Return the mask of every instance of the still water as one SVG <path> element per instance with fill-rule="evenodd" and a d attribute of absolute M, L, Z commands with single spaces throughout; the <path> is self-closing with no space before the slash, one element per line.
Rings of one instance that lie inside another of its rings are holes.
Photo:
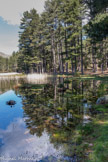
<path fill-rule="evenodd" d="M 4 78 L 0 78 L 0 159 L 2 162 L 6 161 L 7 162 L 33 161 L 44 162 L 66 162 L 64 161 L 74 162 L 78 161 L 77 156 L 75 152 L 75 147 L 77 144 L 74 138 L 74 134 L 79 124 L 82 125 L 91 122 L 91 115 L 93 118 L 93 115 L 90 110 L 91 110 L 91 105 L 96 104 L 97 99 L 107 94 L 106 88 L 108 89 L 107 85 L 108 81 L 92 80 L 83 80 L 85 81 L 78 80 L 74 80 L 66 78 L 38 78 L 40 79 L 32 78 L 6 77 Z M 7 101 L 9 101 L 12 100 L 16 102 L 14 106 L 7 105 Z"/>

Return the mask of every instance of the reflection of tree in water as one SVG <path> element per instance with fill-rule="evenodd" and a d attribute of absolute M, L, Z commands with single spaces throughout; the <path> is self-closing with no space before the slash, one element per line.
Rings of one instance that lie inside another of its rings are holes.
<path fill-rule="evenodd" d="M 85 98 L 89 101 L 97 102 L 95 100 L 103 94 L 102 87 L 104 91 L 105 89 L 106 91 L 106 85 L 96 81 L 88 81 L 70 80 L 70 81 L 66 79 L 65 80 L 58 78 L 60 79 L 55 80 L 54 84 L 38 85 L 32 85 L 28 84 L 24 85 L 20 88 L 20 93 L 24 96 L 23 101 L 23 107 L 26 118 L 26 124 L 29 129 L 31 134 L 35 134 L 40 137 L 45 129 L 48 133 L 50 137 L 50 141 L 56 145 L 57 147 L 57 144 L 65 144 L 67 150 L 67 146 L 68 148 L 68 153 L 69 151 L 69 144 L 71 144 L 74 133 L 75 130 L 78 125 L 83 123 L 83 105 L 81 101 Z"/>
<path fill-rule="evenodd" d="M 45 85 L 25 85 L 20 89 L 21 93 L 25 96 L 26 100 L 25 98 L 23 102 L 26 116 L 28 116 L 28 119 L 26 120 L 27 126 L 32 134 L 36 134 L 41 135 L 44 129 L 45 129 L 50 133 L 52 133 L 56 138 L 57 136 L 57 132 L 62 132 L 61 135 L 64 132 L 70 132 L 75 126 L 77 124 L 82 121 L 82 106 L 80 102 L 80 101 L 82 97 L 82 91 L 79 90 L 79 83 L 73 84 L 69 84 L 65 83 L 64 84 L 61 90 L 59 87 L 59 85 L 64 83 L 55 83 L 54 85 L 49 84 Z M 65 92 L 62 90 L 65 89 Z M 68 84 L 68 89 L 67 87 Z"/>
<path fill-rule="evenodd" d="M 12 77 L 3 77 L 5 78 L 0 78 L 0 94 L 2 94 L 10 90 L 14 90 L 16 93 L 17 95 L 17 88 L 18 84 L 22 81 L 20 80 L 22 79 L 15 77 L 10 78 Z"/>

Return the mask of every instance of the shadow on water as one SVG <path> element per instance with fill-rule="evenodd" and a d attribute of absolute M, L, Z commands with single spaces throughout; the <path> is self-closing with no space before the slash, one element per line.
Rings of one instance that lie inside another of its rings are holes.
<path fill-rule="evenodd" d="M 31 161 L 49 162 L 62 161 L 71 161 L 76 162 L 82 160 L 77 155 L 76 147 L 79 147 L 79 143 L 76 139 L 78 127 L 80 125 L 84 125 L 87 123 L 91 122 L 93 116 L 95 117 L 96 113 L 92 109 L 92 105 L 96 105 L 95 104 L 98 98 L 102 96 L 107 95 L 107 88 L 108 90 L 107 82 L 102 81 L 90 80 L 83 81 L 64 78 L 50 78 L 52 77 L 44 79 L 36 81 L 36 78 L 32 79 L 22 78 L 4 80 L 0 80 L 0 118 L 2 124 L 0 124 L 0 157 L 2 158 L 6 157 L 8 162 L 8 158 L 13 157 L 15 161 L 23 159 Z M 14 100 L 16 103 L 12 109 L 5 103 L 9 100 Z"/>

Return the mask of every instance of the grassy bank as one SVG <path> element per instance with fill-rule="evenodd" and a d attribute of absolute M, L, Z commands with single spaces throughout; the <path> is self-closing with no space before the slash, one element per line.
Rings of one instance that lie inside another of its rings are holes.
<path fill-rule="evenodd" d="M 57 75 L 57 77 L 70 78 L 75 79 L 79 79 L 84 80 L 89 79 L 92 80 L 90 79 L 97 80 L 106 80 L 107 82 L 108 78 L 108 75 L 83 75 L 75 74 L 77 75 L 72 75 L 68 74 L 70 75 Z"/>
<path fill-rule="evenodd" d="M 92 122 L 89 123 L 84 126 L 79 126 L 76 131 L 76 144 L 77 144 L 75 149 L 77 154 L 82 162 L 107 162 L 108 160 L 108 105 L 103 106 L 103 104 L 101 109 L 101 106 L 97 106 L 97 113 L 99 110 L 99 114 L 95 115 L 96 116 L 92 118 Z"/>
<path fill-rule="evenodd" d="M 91 159 L 88 161 L 95 162 L 107 162 L 108 158 L 108 114 L 105 118 L 105 115 L 103 118 L 99 119 L 98 118 L 95 122 L 94 129 L 93 127 L 94 132 L 90 135 L 92 135 L 93 138 L 94 136 L 93 141 L 94 145 L 92 149 L 94 151 L 89 155 L 89 159 Z"/>

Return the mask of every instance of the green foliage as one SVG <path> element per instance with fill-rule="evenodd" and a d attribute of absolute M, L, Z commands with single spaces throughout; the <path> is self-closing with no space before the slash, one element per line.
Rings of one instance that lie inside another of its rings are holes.
<path fill-rule="evenodd" d="M 18 71 L 24 73 L 51 73 L 58 74 L 56 73 L 63 74 L 75 74 L 76 77 L 80 77 L 80 74 L 83 74 L 83 72 L 88 70 L 92 70 L 92 72 L 96 72 L 101 69 L 102 73 L 108 68 L 107 58 L 108 48 L 107 49 L 108 39 L 107 37 L 108 33 L 108 15 L 107 11 L 108 5 L 108 0 L 50 0 L 46 0 L 44 12 L 40 16 L 34 8 L 29 11 L 25 11 L 21 20 L 20 26 L 19 37 L 19 50 L 16 55 L 11 57 L 10 59 L 1 59 L 2 61 L 0 69 L 5 72 L 8 71 Z M 86 25 L 84 25 L 84 19 L 88 19 Z"/>
<path fill-rule="evenodd" d="M 97 112 L 99 111 L 100 112 L 108 113 L 108 104 L 103 104 L 105 105 L 96 105 L 95 104 L 94 109 L 98 111 Z"/>
<path fill-rule="evenodd" d="M 91 112 L 89 108 L 85 108 L 81 101 L 86 97 L 89 104 L 93 104 L 93 108 L 97 111 L 100 105 L 95 105 L 95 107 L 93 103 L 95 99 L 93 99 L 96 95 L 98 99 L 101 94 L 105 96 L 105 90 L 107 87 L 107 82 L 102 80 L 85 80 L 81 81 L 80 79 L 73 80 L 73 78 L 69 78 L 70 83 L 67 83 L 67 78 L 55 78 L 52 82 L 45 84 L 41 84 L 41 82 L 38 84 L 28 84 L 23 82 L 22 86 L 20 86 L 18 90 L 19 94 L 21 94 L 23 102 L 24 115 L 26 119 L 25 123 L 27 127 L 32 135 L 37 135 L 38 137 L 42 136 L 43 132 L 45 131 L 48 133 L 50 141 L 56 149 L 59 146 L 63 146 L 63 150 L 64 150 L 63 154 L 68 157 L 74 157 L 75 154 L 79 161 L 92 161 L 96 159 L 97 161 L 106 159 L 108 154 L 107 144 L 108 138 L 107 136 L 108 132 L 108 113 L 98 113 L 94 116 Z M 92 120 L 90 123 L 84 123 L 84 115 L 89 115 Z M 107 110 L 108 105 L 107 104 L 101 107 Z M 101 146 L 103 149 L 102 154 L 100 154 L 101 150 Z M 62 93 L 57 93 L 60 89 Z M 64 88 L 67 91 L 62 91 Z M 64 83 L 65 79 L 66 79 L 66 83 Z M 100 91 L 101 89 L 101 93 L 99 93 Z"/>
<path fill-rule="evenodd" d="M 19 48 L 20 50 L 18 60 L 18 64 L 19 70 L 26 73 L 33 72 L 52 72 L 56 73 L 58 72 L 63 73 L 64 71 L 64 67 L 66 64 L 66 69 L 65 69 L 68 74 L 68 72 L 70 61 L 71 60 L 75 67 L 77 64 L 76 58 L 80 56 L 80 52 L 78 51 L 80 47 L 78 40 L 80 36 L 81 26 L 81 20 L 79 17 L 81 16 L 80 11 L 81 13 L 81 4 L 79 0 L 74 1 L 74 0 L 69 1 L 53 0 L 49 1 L 49 0 L 45 2 L 45 10 L 41 15 L 41 16 L 38 15 L 35 9 L 32 9 L 29 13 L 28 11 L 24 12 L 22 20 L 21 19 L 19 38 Z"/>
<path fill-rule="evenodd" d="M 59 84 L 58 87 L 60 88 L 64 88 L 64 85 L 63 84 Z"/>
<path fill-rule="evenodd" d="M 87 135 L 91 134 L 92 132 L 93 134 L 94 128 L 93 130 L 93 126 L 90 122 L 90 124 L 86 124 L 86 125 L 81 127 L 81 134 L 86 136 Z"/>
<path fill-rule="evenodd" d="M 96 40 L 93 41 L 102 41 L 105 37 L 106 39 L 106 37 L 108 33 L 108 13 L 102 13 L 104 14 L 101 13 L 97 15 L 96 16 L 92 21 L 90 21 L 87 27 L 87 32 L 90 37 Z"/>
<path fill-rule="evenodd" d="M 0 72 L 17 72 L 18 71 L 18 67 L 17 63 L 19 62 L 17 62 L 18 56 L 18 52 L 13 52 L 11 56 L 8 58 L 4 58 L 0 57 Z"/>
<path fill-rule="evenodd" d="M 64 82 L 65 83 L 69 84 L 71 81 L 69 79 L 65 79 Z"/>

